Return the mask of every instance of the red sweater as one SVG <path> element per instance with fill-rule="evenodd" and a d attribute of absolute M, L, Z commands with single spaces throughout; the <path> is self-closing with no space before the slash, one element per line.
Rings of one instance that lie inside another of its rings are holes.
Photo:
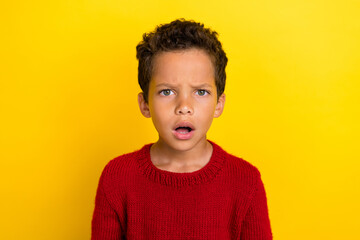
<path fill-rule="evenodd" d="M 150 144 L 135 152 L 119 156 L 108 163 L 101 175 L 97 192 L 92 222 L 92 240 L 124 239 L 135 240 L 145 239 L 158 240 L 166 239 L 177 240 L 191 239 L 222 240 L 230 239 L 253 240 L 265 240 L 272 239 L 265 192 L 258 170 L 248 162 L 227 153 L 212 141 L 213 153 L 209 163 L 198 171 L 187 173 L 176 173 L 162 170 L 155 167 L 150 158 Z"/>

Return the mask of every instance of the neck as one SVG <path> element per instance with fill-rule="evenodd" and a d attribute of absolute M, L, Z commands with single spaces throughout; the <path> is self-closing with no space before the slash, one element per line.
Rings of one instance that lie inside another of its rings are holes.
<path fill-rule="evenodd" d="M 196 144 L 193 148 L 186 150 L 181 150 L 175 149 L 168 145 L 160 139 L 152 145 L 150 153 L 151 153 L 151 160 L 155 166 L 172 169 L 191 166 L 196 166 L 200 168 L 206 165 L 210 159 L 212 152 L 212 145 L 207 141 L 205 136 L 204 140 L 203 140 Z"/>

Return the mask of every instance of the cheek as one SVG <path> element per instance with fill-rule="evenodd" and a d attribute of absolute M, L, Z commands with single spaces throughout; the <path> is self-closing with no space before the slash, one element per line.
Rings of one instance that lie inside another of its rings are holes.
<path fill-rule="evenodd" d="M 153 107 L 150 109 L 152 118 L 154 122 L 154 124 L 164 124 L 168 122 L 168 121 L 171 117 L 171 110 L 167 107 L 164 105 L 158 105 L 154 107 Z"/>
<path fill-rule="evenodd" d="M 198 111 L 196 111 L 196 118 L 200 120 L 204 125 L 205 123 L 204 127 L 209 127 L 211 124 L 213 120 L 215 111 L 215 106 L 214 106 L 210 104 L 212 106 L 206 105 L 202 106 L 198 108 Z"/>
<path fill-rule="evenodd" d="M 213 116 L 215 112 L 216 105 L 214 101 L 205 101 L 201 103 L 200 103 L 197 110 L 199 111 L 197 112 L 201 112 L 201 115 L 208 118 L 210 116 L 214 117 Z"/>

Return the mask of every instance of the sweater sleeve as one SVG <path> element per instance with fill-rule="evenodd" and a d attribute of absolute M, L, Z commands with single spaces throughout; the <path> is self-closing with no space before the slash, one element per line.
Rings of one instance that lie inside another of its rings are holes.
<path fill-rule="evenodd" d="M 97 191 L 95 202 L 95 208 L 93 213 L 92 224 L 92 229 L 91 240 L 106 240 L 121 239 L 122 234 L 121 226 L 118 214 L 115 210 L 111 205 L 106 195 L 104 187 L 104 176 L 102 175 L 100 179 Z"/>
<path fill-rule="evenodd" d="M 272 235 L 269 218 L 268 211 L 266 195 L 263 183 L 261 179 L 259 174 L 258 180 L 248 209 L 244 220 L 242 224 L 241 235 L 240 239 L 245 240 L 272 240 Z"/>

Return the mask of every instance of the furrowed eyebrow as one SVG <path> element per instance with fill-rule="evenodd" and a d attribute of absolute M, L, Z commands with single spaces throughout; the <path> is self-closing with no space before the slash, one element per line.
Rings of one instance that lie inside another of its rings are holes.
<path fill-rule="evenodd" d="M 195 88 L 212 88 L 212 85 L 205 83 L 206 84 L 194 85 L 191 87 Z"/>
<path fill-rule="evenodd" d="M 154 87 L 159 88 L 163 87 L 168 88 L 172 88 L 176 87 L 172 85 L 167 83 L 160 83 L 158 84 Z"/>

